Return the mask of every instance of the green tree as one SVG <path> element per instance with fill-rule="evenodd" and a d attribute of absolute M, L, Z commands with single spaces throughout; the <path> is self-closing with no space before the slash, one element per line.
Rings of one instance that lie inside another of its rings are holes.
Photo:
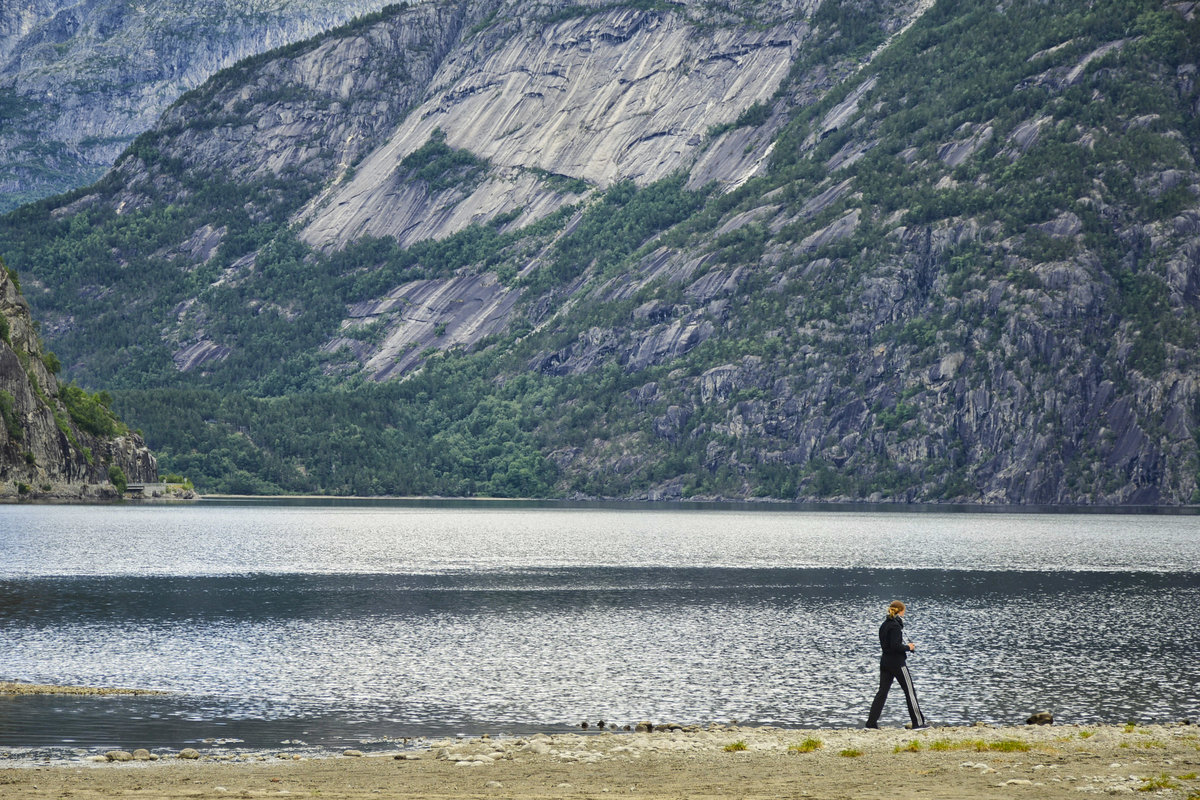
<path fill-rule="evenodd" d="M 116 488 L 119 493 L 123 494 L 127 490 L 128 482 L 125 473 L 119 466 L 114 464 L 109 467 L 108 472 L 108 477 L 111 484 Z"/>

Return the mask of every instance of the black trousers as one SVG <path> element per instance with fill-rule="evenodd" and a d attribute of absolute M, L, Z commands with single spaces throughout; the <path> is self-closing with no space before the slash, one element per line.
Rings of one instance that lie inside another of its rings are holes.
<path fill-rule="evenodd" d="M 880 685 L 870 709 L 867 725 L 872 728 L 877 725 L 893 681 L 898 681 L 904 691 L 906 702 L 913 726 L 917 727 L 927 724 L 919 706 L 914 686 L 907 666 L 902 666 L 897 669 L 881 665 L 880 670 Z"/>

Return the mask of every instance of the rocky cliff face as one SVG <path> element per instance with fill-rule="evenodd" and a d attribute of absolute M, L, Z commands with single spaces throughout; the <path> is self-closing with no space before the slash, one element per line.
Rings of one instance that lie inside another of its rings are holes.
<path fill-rule="evenodd" d="M 854 2 L 543 4 L 495 1 L 421 3 L 234 67 L 179 100 L 98 185 L 61 203 L 12 215 L 1 234 L 72 373 L 130 388 L 189 387 L 272 396 L 348 384 L 371 398 L 372 384 L 407 378 L 433 365 L 450 407 L 464 394 L 478 404 L 462 437 L 483 436 L 497 407 L 519 417 L 563 496 L 706 497 L 1015 503 L 1185 503 L 1199 498 L 1200 364 L 1193 355 L 1200 337 L 1200 89 L 1195 54 L 1200 32 L 1192 4 L 1026 2 L 858 0 Z M 310 464 L 279 465 L 283 442 L 269 442 L 239 407 L 229 412 L 227 449 L 303 479 Z M 107 336 L 132 367 L 98 350 L 96 335 Z M 367 448 L 362 412 L 344 439 Z M 137 335 L 118 331 L 112 320 L 135 320 Z"/>
<path fill-rule="evenodd" d="M 773 128 L 723 130 L 713 146 L 709 130 L 729 127 L 752 106 L 766 106 L 811 32 L 805 20 L 812 3 L 798 2 L 763 10 L 750 27 L 735 18 L 716 25 L 702 6 L 683 4 L 668 9 L 602 8 L 594 13 L 498 1 L 491 3 L 432 3 L 394 10 L 383 21 L 316 42 L 298 52 L 228 70 L 180 101 L 118 163 L 114 173 L 123 181 L 116 207 L 140 208 L 184 191 L 163 169 L 163 161 L 245 182 L 300 175 L 322 188 L 292 216 L 302 242 L 328 252 L 365 237 L 386 237 L 404 246 L 447 237 L 498 220 L 508 230 L 519 230 L 627 179 L 643 186 L 694 167 L 697 182 L 738 186 L 761 168 Z M 502 281 L 447 277 L 413 290 L 398 285 L 352 308 L 340 327 L 384 326 L 384 335 L 368 346 L 336 334 L 321 344 L 327 354 L 347 348 L 376 381 L 397 376 L 419 364 L 427 347 L 469 346 L 507 326 L 518 294 Z M 210 338 L 206 303 L 188 297 L 170 335 L 175 363 L 187 371 L 229 357 L 233 343 Z M 434 142 L 444 151 L 470 157 L 470 167 L 424 179 L 410 161 L 421 158 Z M 229 231 L 208 224 L 178 248 L 183 254 L 216 252 Z M 242 259 L 225 272 L 221 282 L 239 283 L 255 270 L 254 259 Z M 898 3 L 897 19 L 911 20 L 924 6 Z"/>
<path fill-rule="evenodd" d="M 335 3 L 324 0 L 259 0 L 249 3 L 214 0 L 191 4 L 154 0 L 136 5 L 110 0 L 39 0 L 34 3 L 5 1 L 0 7 L 0 154 L 0 212 L 20 203 L 85 184 L 99 177 L 138 134 L 151 127 L 170 103 L 217 71 L 241 59 L 316 34 L 383 5 L 382 0 L 355 0 Z"/>
<path fill-rule="evenodd" d="M 117 497 L 109 470 L 115 466 L 129 482 L 155 482 L 158 476 L 156 460 L 139 435 L 116 423 L 111 433 L 94 433 L 82 428 L 60 396 L 63 388 L 44 358 L 28 306 L 6 269 L 0 264 L 0 418 L 0 499 L 29 498 L 75 499 Z M 101 424 L 114 421 L 99 408 L 82 406 L 79 410 L 89 413 L 87 424 L 95 427 L 99 414 Z M 93 398 L 80 397 L 84 405 Z"/>
<path fill-rule="evenodd" d="M 441 65 L 431 84 L 434 88 L 392 134 L 359 165 L 353 178 L 319 199 L 320 207 L 302 233 L 302 239 L 317 246 L 335 246 L 365 235 L 394 237 L 403 244 L 447 236 L 467 226 L 520 210 L 517 225 L 533 222 L 578 197 L 554 192 L 541 175 L 564 175 L 602 189 L 623 178 L 645 185 L 692 166 L 702 151 L 708 128 L 731 123 L 751 105 L 768 100 L 787 72 L 808 29 L 797 19 L 759 29 L 704 27 L 693 23 L 685 13 L 618 8 L 549 25 L 538 19 L 522 18 L 514 6 L 511 22 L 479 43 L 466 43 Z M 466 149 L 488 166 L 471 184 L 449 192 L 396 191 L 397 166 L 440 130 L 448 147 Z M 752 167 L 734 162 L 726 174 L 710 176 L 730 182 L 745 180 Z"/>
<path fill-rule="evenodd" d="M 521 4 L 505 4 L 499 12 L 508 22 L 461 41 L 443 60 L 420 99 L 387 138 L 364 156 L 352 175 L 318 195 L 302 215 L 301 239 L 316 248 L 338 248 L 363 237 L 388 237 L 405 246 L 424 240 L 440 239 L 501 218 L 507 228 L 520 229 L 627 179 L 643 186 L 693 168 L 700 184 L 715 181 L 730 187 L 747 181 L 761 166 L 769 136 L 721 135 L 716 145 L 708 139 L 710 129 L 729 126 L 750 107 L 769 102 L 809 34 L 804 5 L 777 8 L 756 27 L 704 25 L 685 5 L 671 11 L 618 8 L 547 24 L 539 16 L 524 16 Z M 437 298 L 440 308 L 410 296 L 403 314 L 382 299 L 369 314 L 361 304 L 342 326 L 382 323 L 388 330 L 376 348 L 353 348 L 374 380 L 391 378 L 417 365 L 426 346 L 470 346 L 508 323 L 517 296 L 505 284 L 453 278 L 423 288 L 418 294 Z M 471 154 L 477 168 L 444 187 L 412 179 L 404 164 L 436 138 L 448 148 Z M 725 153 L 727 138 L 736 141 L 736 156 L 701 159 L 703 153 Z M 339 337 L 324 345 L 331 353 L 345 342 Z M 478 310 L 474 314 L 448 313 L 450 308 Z"/>

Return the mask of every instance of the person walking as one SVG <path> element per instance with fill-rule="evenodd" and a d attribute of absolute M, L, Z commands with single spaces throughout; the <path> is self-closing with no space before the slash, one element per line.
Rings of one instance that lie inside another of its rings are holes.
<path fill-rule="evenodd" d="M 906 609 L 904 602 L 897 600 L 889 604 L 887 617 L 879 628 L 879 638 L 882 651 L 880 663 L 880 681 L 879 688 L 872 703 L 865 728 L 879 728 L 878 723 L 888 694 L 893 681 L 898 681 L 903 689 L 913 729 L 928 728 L 928 723 L 920 709 L 915 690 L 906 662 L 908 654 L 915 651 L 915 643 L 905 642 L 903 634 L 903 619 Z"/>

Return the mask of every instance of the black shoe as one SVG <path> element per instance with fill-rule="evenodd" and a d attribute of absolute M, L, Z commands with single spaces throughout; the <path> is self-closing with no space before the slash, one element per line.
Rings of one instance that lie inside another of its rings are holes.
<path fill-rule="evenodd" d="M 910 730 L 919 730 L 928 729 L 932 727 L 928 722 L 917 725 L 911 726 Z"/>
<path fill-rule="evenodd" d="M 866 729 L 879 729 L 879 725 L 877 724 L 867 723 L 865 726 Z"/>

